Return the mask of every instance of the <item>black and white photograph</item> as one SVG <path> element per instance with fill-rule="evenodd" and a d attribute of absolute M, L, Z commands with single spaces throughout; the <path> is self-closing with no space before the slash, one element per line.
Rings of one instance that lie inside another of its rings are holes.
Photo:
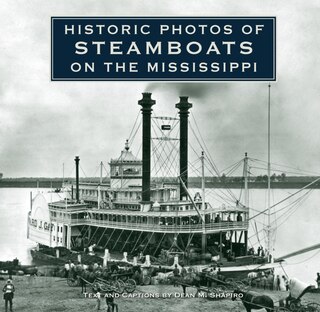
<path fill-rule="evenodd" d="M 320 224 L 320 94 L 319 21 L 320 5 L 318 1 L 190 0 L 114 1 L 74 0 L 3 0 L 0 9 L 0 113 L 0 281 L 4 293 L 0 311 L 106 311 L 110 312 L 139 311 L 215 311 L 320 312 L 320 242 L 317 231 Z"/>

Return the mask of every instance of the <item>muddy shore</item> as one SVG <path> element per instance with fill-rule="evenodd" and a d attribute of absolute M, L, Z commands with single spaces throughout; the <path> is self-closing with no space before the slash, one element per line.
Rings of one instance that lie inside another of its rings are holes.
<path fill-rule="evenodd" d="M 92 290 L 88 286 L 86 295 L 81 294 L 81 287 L 68 287 L 66 279 L 51 277 L 42 277 L 14 276 L 13 280 L 16 290 L 14 300 L 14 311 L 30 311 L 34 312 L 51 311 L 96 311 L 97 300 L 91 296 Z M 136 291 L 132 297 L 125 296 L 121 296 L 115 300 L 119 307 L 119 312 L 127 311 L 148 312 L 172 311 L 179 312 L 214 311 L 218 312 L 229 311 L 245 311 L 245 310 L 240 300 L 232 301 L 231 299 L 209 300 L 206 298 L 200 298 L 194 297 L 196 290 L 192 288 L 187 288 L 187 298 L 181 298 L 182 288 L 169 285 L 151 285 L 149 286 L 138 286 Z M 283 291 L 282 292 L 257 290 L 271 296 L 278 306 L 279 299 L 287 297 L 287 292 Z M 303 298 L 302 303 L 315 302 L 320 304 L 320 294 L 306 294 Z M 101 299 L 101 310 L 106 312 L 106 306 L 105 299 Z M 160 298 L 149 298 L 155 295 Z M 1 283 L 6 284 L 4 279 Z"/>

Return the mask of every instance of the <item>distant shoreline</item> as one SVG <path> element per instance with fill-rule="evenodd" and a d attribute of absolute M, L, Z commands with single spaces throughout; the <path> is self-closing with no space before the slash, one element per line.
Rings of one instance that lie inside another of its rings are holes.
<path fill-rule="evenodd" d="M 58 189 L 62 187 L 63 179 L 61 178 L 2 178 L 0 181 L 0 188 L 51 188 Z M 299 189 L 304 187 L 319 177 L 310 176 L 308 177 L 286 177 L 284 181 L 271 181 L 271 189 Z M 239 189 L 244 188 L 243 178 L 239 177 L 229 177 L 223 181 L 219 181 L 218 178 L 206 178 L 206 188 L 220 188 Z M 267 189 L 268 185 L 266 180 L 262 181 L 249 181 L 247 186 L 251 189 Z M 188 188 L 201 188 L 201 179 L 199 178 L 189 177 Z M 84 183 L 88 182 L 95 183 L 99 183 L 99 178 L 81 178 L 79 183 Z M 309 187 L 315 189 L 320 189 L 320 180 Z M 75 183 L 74 178 L 65 178 L 64 181 Z M 104 179 L 104 183 L 108 184 L 110 179 Z M 175 180 L 171 178 L 167 181 L 171 183 Z"/>

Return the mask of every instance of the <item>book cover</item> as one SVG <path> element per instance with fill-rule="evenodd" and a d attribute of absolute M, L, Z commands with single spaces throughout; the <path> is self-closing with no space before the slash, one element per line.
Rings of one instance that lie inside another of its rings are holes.
<path fill-rule="evenodd" d="M 320 69 L 317 53 L 319 47 L 317 2 L 251 1 L 118 1 L 5 1 L 1 9 L 0 107 L 1 111 L 0 206 L 2 213 L 0 232 L 1 243 L 0 272 L 3 280 L 5 309 L 17 311 L 87 311 L 103 309 L 110 311 L 163 311 L 244 310 L 249 303 L 252 308 L 272 308 L 284 305 L 293 310 L 301 304 L 311 311 L 320 310 L 317 289 L 320 279 L 318 239 L 319 166 L 317 159 L 319 149 L 317 76 Z"/>

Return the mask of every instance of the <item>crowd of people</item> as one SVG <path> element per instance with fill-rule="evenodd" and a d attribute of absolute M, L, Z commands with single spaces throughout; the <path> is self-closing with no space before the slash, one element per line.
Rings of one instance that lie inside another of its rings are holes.
<path fill-rule="evenodd" d="M 89 282 L 92 286 L 92 290 L 95 295 L 97 302 L 97 310 L 100 310 L 101 304 L 101 295 L 102 291 L 100 287 L 100 284 L 95 282 L 96 278 L 110 279 L 111 274 L 115 274 L 119 272 L 119 267 L 115 264 L 106 267 L 102 267 L 102 265 L 97 263 L 90 263 L 89 265 L 81 264 L 79 261 L 76 265 L 73 261 L 67 261 L 64 266 L 64 277 L 75 280 L 79 278 L 80 282 L 81 289 L 81 293 L 86 293 L 87 291 L 86 287 Z M 114 294 L 112 290 L 108 292 L 104 291 L 104 296 L 106 300 L 107 310 L 109 312 L 118 312 L 118 306 L 114 300 Z"/>
<path fill-rule="evenodd" d="M 279 291 L 283 289 L 287 291 L 289 290 L 289 282 L 288 278 L 284 275 L 280 276 L 281 275 L 275 275 L 273 270 L 272 270 L 265 272 L 253 273 L 249 273 L 248 277 L 250 286 L 254 286 L 260 288 L 272 290 L 276 290 Z"/>

